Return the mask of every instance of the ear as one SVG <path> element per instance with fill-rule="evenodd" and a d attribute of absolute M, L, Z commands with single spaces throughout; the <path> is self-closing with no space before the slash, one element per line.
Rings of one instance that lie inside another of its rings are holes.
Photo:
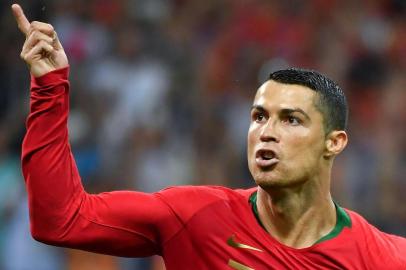
<path fill-rule="evenodd" d="M 345 131 L 341 130 L 336 130 L 329 133 L 326 138 L 325 145 L 325 152 L 324 157 L 326 158 L 330 158 L 335 156 L 342 152 L 346 146 L 348 142 L 348 137 Z"/>

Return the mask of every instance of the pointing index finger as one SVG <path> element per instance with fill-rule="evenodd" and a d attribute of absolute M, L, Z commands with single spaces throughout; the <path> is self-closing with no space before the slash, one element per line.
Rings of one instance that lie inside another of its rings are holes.
<path fill-rule="evenodd" d="M 25 15 L 20 5 L 16 4 L 13 4 L 11 7 L 15 18 L 19 28 L 22 33 L 26 35 L 28 34 L 28 29 L 29 31 L 30 24 Z"/>

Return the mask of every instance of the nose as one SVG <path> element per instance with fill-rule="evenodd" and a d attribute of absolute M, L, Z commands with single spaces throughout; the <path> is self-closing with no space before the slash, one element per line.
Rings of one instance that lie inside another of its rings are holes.
<path fill-rule="evenodd" d="M 279 135 L 277 134 L 277 130 L 276 125 L 273 121 L 269 120 L 264 126 L 263 124 L 260 134 L 260 140 L 263 142 L 279 142 Z"/>

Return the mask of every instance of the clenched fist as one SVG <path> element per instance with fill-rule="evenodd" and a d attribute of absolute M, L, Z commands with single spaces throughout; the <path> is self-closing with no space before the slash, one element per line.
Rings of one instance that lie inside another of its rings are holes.
<path fill-rule="evenodd" d="M 27 19 L 21 7 L 17 4 L 13 4 L 11 7 L 19 28 L 22 33 L 25 34 L 26 38 L 20 57 L 26 62 L 30 70 L 30 73 L 35 77 L 39 77 L 47 73 L 57 69 L 63 68 L 68 66 L 68 60 L 63 48 L 52 25 L 46 23 L 34 21 L 30 23 Z"/>

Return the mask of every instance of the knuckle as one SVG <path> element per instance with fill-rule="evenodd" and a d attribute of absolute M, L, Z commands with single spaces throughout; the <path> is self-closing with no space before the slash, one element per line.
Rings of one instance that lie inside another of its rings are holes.
<path fill-rule="evenodd" d="M 50 24 L 38 21 L 32 21 L 30 25 L 30 28 L 37 30 L 47 31 L 51 32 L 54 31 L 54 27 Z"/>
<path fill-rule="evenodd" d="M 32 21 L 30 25 L 32 27 L 30 28 L 37 29 L 38 29 L 39 25 L 39 22 L 37 21 Z"/>
<path fill-rule="evenodd" d="M 38 45 L 43 49 L 44 49 L 48 50 L 50 47 L 50 45 L 44 40 L 40 40 L 42 41 L 39 41 Z"/>
<path fill-rule="evenodd" d="M 34 30 L 31 34 L 32 38 L 37 39 L 38 39 L 40 34 L 38 30 Z"/>
<path fill-rule="evenodd" d="M 36 38 L 37 40 L 35 32 L 33 32 L 29 34 L 26 41 L 26 45 L 28 46 L 32 46 L 33 42 L 35 42 Z"/>

